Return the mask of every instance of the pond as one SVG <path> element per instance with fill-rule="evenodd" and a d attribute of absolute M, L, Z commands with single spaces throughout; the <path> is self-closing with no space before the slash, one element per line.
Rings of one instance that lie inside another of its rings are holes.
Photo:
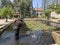
<path fill-rule="evenodd" d="M 15 34 L 14 36 L 15 32 L 10 25 L 9 29 L 8 27 L 5 32 L 1 35 L 0 40 L 0 45 L 46 45 L 54 43 L 54 41 L 49 31 L 46 31 L 44 34 L 44 32 L 40 30 L 36 31 L 30 31 L 32 32 L 28 35 L 24 33 L 24 31 L 25 30 L 19 31 L 23 33 L 23 34 L 20 33 L 18 42 L 16 39 L 15 41 Z"/>

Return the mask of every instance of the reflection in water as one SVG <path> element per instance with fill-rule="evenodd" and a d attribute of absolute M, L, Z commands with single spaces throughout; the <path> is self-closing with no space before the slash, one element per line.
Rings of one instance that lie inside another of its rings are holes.
<path fill-rule="evenodd" d="M 14 35 L 11 35 L 15 33 L 11 33 L 8 35 L 6 36 L 9 36 L 10 40 L 8 40 L 4 43 L 3 41 L 2 44 L 5 45 L 47 45 L 51 42 L 49 41 L 54 42 L 51 40 L 53 40 L 49 32 L 46 32 L 43 36 L 43 31 L 32 31 L 29 35 L 25 35 L 24 33 L 24 35 L 20 35 L 20 36 L 19 40 L 15 40 L 14 37 L 15 39 Z M 1 41 L 1 40 L 0 39 L 0 41 Z M 0 44 L 1 44 L 1 43 L 0 42 Z"/>
<path fill-rule="evenodd" d="M 20 45 L 20 44 L 19 40 L 15 40 L 15 45 Z"/>
<path fill-rule="evenodd" d="M 10 37 L 0 37 L 0 44 L 4 43 L 11 39 Z"/>
<path fill-rule="evenodd" d="M 36 38 L 38 37 L 34 34 L 33 33 L 32 38 Z"/>

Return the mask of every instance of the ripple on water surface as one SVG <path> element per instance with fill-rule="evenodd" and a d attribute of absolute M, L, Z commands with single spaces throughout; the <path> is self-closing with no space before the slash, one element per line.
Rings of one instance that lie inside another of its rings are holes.
<path fill-rule="evenodd" d="M 47 45 L 49 42 L 50 41 L 50 37 L 48 37 L 49 35 L 46 35 L 45 36 L 43 35 L 43 31 L 32 31 L 29 35 L 26 35 L 24 34 L 24 35 L 22 35 L 20 34 L 19 44 L 16 45 L 19 45 L 20 44 L 21 45 L 23 44 L 23 45 Z M 3 44 L 4 45 L 7 42 L 8 43 L 10 42 L 11 43 L 11 45 L 13 45 L 17 42 L 15 42 L 15 39 L 13 39 L 14 38 L 14 32 L 6 35 L 6 36 L 4 36 L 4 38 L 0 38 L 0 44 Z M 12 44 L 13 42 L 14 44 Z M 13 38 L 12 37 L 13 37 Z M 9 41 L 9 42 L 8 42 Z M 10 45 L 10 44 L 9 45 Z"/>

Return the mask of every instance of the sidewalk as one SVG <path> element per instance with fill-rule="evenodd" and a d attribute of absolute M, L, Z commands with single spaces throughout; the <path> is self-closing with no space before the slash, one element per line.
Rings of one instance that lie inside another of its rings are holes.
<path fill-rule="evenodd" d="M 0 19 L 0 29 L 3 28 L 5 25 L 9 24 L 14 21 L 15 19 L 8 19 L 8 22 L 5 22 L 5 19 Z M 0 31 L 2 31 L 0 30 Z"/>
<path fill-rule="evenodd" d="M 0 19 L 0 26 L 2 24 L 6 24 L 6 23 L 16 20 L 14 19 L 8 19 L 8 22 L 5 22 L 5 19 Z"/>

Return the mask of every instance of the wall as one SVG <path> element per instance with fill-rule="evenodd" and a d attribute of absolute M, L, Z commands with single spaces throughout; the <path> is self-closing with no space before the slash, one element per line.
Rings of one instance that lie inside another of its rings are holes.
<path fill-rule="evenodd" d="M 60 33 L 59 35 L 60 31 L 58 32 L 54 32 L 53 30 L 52 35 L 54 39 L 56 44 L 60 45 Z"/>
<path fill-rule="evenodd" d="M 51 12 L 51 17 L 60 18 L 60 14 L 54 13 L 56 12 Z"/>

